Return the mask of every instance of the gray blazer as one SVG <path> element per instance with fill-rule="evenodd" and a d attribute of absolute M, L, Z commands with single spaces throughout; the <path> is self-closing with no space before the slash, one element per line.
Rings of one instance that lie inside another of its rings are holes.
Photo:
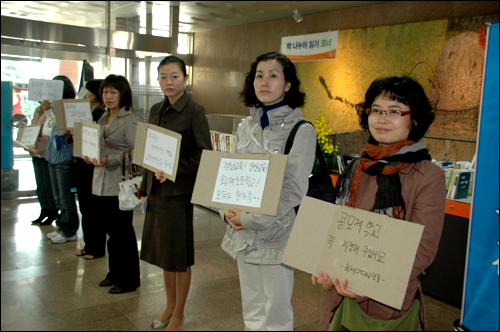
<path fill-rule="evenodd" d="M 100 151 L 101 157 L 108 156 L 107 163 L 102 167 L 95 167 L 94 170 L 92 193 L 98 196 L 118 196 L 119 192 L 119 188 L 118 184 L 122 179 L 122 157 L 124 151 L 132 150 L 132 156 L 135 142 L 137 123 L 141 121 L 139 117 L 133 114 L 131 109 L 129 112 L 122 108 L 111 122 L 107 129 L 106 126 L 107 118 L 109 118 L 110 112 L 106 110 L 97 123 L 101 126 Z M 128 158 L 126 158 L 126 170 L 128 170 Z"/>

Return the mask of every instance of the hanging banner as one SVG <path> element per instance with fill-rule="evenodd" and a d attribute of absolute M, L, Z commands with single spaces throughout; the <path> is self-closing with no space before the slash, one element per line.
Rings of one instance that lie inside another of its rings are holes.
<path fill-rule="evenodd" d="M 329 31 L 327 32 L 296 36 L 282 37 L 281 48 L 281 53 L 287 56 L 292 61 L 303 61 L 326 60 L 332 60 L 336 58 L 336 52 L 337 48 L 339 31 Z"/>
<path fill-rule="evenodd" d="M 500 330 L 499 321 L 499 273 L 498 269 L 499 259 L 499 156 L 499 27 L 497 21 L 489 29 L 483 80 L 482 95 L 476 152 L 477 158 L 469 231 L 469 238 L 461 316 L 462 325 L 472 331 L 496 331 Z"/>

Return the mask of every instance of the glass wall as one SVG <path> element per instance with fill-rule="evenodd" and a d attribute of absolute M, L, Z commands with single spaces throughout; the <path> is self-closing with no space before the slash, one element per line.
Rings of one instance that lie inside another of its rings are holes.
<path fill-rule="evenodd" d="M 150 107 L 164 98 L 157 80 L 157 66 L 162 59 L 171 53 L 170 39 L 162 42 L 162 38 L 171 36 L 171 12 L 169 3 L 125 1 L 92 1 L 78 2 L 34 1 L 16 2 L 2 1 L 2 19 L 12 20 L 13 31 L 2 28 L 2 54 L 1 69 L 2 81 L 11 81 L 15 88 L 13 92 L 13 112 L 25 114 L 30 121 L 39 102 L 28 100 L 27 87 L 30 78 L 51 79 L 57 75 L 64 75 L 70 78 L 77 92 L 81 84 L 81 72 L 84 58 L 94 68 L 94 78 L 104 78 L 109 74 L 116 74 L 125 76 L 131 84 L 133 95 L 133 111 L 144 121 L 148 120 Z M 30 155 L 21 148 L 14 148 L 14 169 L 19 169 L 19 190 L 29 195 L 34 195 L 35 184 Z M 192 54 L 192 33 L 179 33 L 177 51 L 180 56 Z M 126 42 L 113 46 L 116 37 L 123 38 Z M 165 45 L 165 52 L 158 52 L 158 45 Z M 192 81 L 190 77 L 186 90 L 190 93 Z M 64 32 L 70 32 L 70 39 L 64 39 Z M 16 138 L 18 129 L 14 128 L 12 137 Z M 14 2 L 18 11 L 12 10 Z M 192 73 L 192 68 L 188 65 L 188 72 Z M 106 34 L 111 37 L 108 41 Z M 108 19 L 108 5 L 110 14 Z M 45 28 L 48 32 L 43 34 Z"/>

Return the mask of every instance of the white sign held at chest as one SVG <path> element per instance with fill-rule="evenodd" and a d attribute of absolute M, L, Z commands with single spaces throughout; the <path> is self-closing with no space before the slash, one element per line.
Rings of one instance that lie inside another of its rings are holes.
<path fill-rule="evenodd" d="M 144 153 L 143 163 L 158 169 L 162 170 L 169 175 L 173 175 L 177 150 L 177 139 L 157 131 L 148 128 Z"/>
<path fill-rule="evenodd" d="M 164 171 L 163 176 L 170 181 L 175 182 L 179 162 L 181 141 L 182 137 L 179 133 L 151 124 L 139 122 L 137 126 L 136 137 L 133 159 L 134 164 L 141 166 L 153 172 Z"/>
<path fill-rule="evenodd" d="M 91 123 L 93 122 L 92 115 L 89 103 L 65 103 L 64 105 L 66 117 L 66 127 L 70 128 L 73 127 L 75 122 L 82 122 Z"/>
<path fill-rule="evenodd" d="M 269 169 L 269 160 L 246 160 L 222 158 L 220 164 L 212 200 L 214 202 L 247 206 L 251 207 L 260 208 L 268 171 Z"/>
<path fill-rule="evenodd" d="M 33 126 L 28 126 L 20 128 L 18 132 L 18 136 L 17 140 L 28 147 L 36 147 L 36 142 L 38 138 L 40 132 L 41 126 L 39 125 L 31 125 Z"/>
<path fill-rule="evenodd" d="M 100 159 L 100 156 L 98 155 L 99 139 L 99 130 L 96 128 L 92 128 L 84 126 L 82 128 L 82 155 L 87 157 L 92 160 L 93 158 Z"/>
<path fill-rule="evenodd" d="M 194 204 L 226 209 L 237 208 L 242 211 L 252 213 L 258 213 L 275 216 L 280 198 L 288 155 L 260 154 L 240 154 L 203 150 L 191 201 Z"/>
<path fill-rule="evenodd" d="M 69 130 L 74 128 L 76 122 L 93 123 L 92 113 L 89 99 L 63 99 L 61 100 L 55 100 L 53 106 L 56 119 L 57 130 Z"/>
<path fill-rule="evenodd" d="M 82 122 L 74 122 L 74 131 L 73 135 L 74 143 L 73 155 L 77 157 L 83 158 L 86 156 L 91 160 L 95 159 L 100 160 L 100 131 L 101 127 L 99 125 Z"/>

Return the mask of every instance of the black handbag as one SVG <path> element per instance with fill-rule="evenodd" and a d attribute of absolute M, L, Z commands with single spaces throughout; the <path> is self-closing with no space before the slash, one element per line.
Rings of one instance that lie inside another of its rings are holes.
<path fill-rule="evenodd" d="M 309 187 L 306 195 L 311 197 L 331 203 L 333 203 L 334 197 L 334 187 L 325 162 L 321 148 L 318 142 L 316 142 L 316 158 L 318 159 L 320 166 L 319 168 L 320 172 L 309 177 Z M 292 129 L 286 142 L 284 154 L 288 154 L 290 151 L 297 131 L 300 126 L 305 123 L 309 123 L 312 125 L 309 121 L 301 120 Z M 294 208 L 297 214 L 300 205 Z"/>

